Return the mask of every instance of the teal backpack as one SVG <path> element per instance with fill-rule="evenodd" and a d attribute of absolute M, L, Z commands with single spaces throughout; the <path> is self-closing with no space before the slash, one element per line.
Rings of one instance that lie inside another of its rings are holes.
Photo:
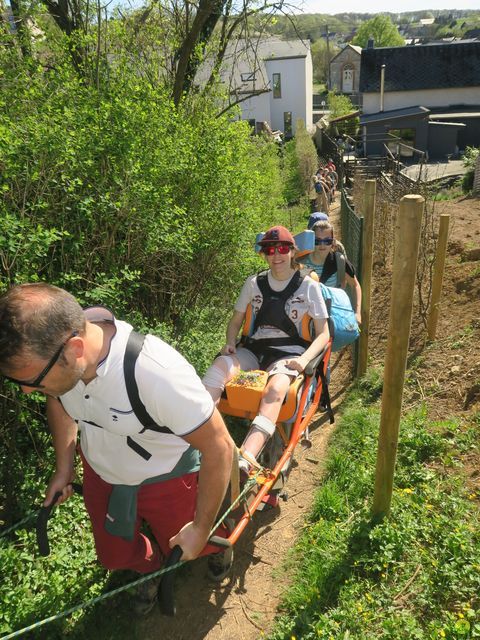
<path fill-rule="evenodd" d="M 322 293 L 329 315 L 329 326 L 331 335 L 333 339 L 332 352 L 339 351 L 345 346 L 354 342 L 360 336 L 360 331 L 350 299 L 346 291 L 340 288 L 329 287 L 320 282 Z"/>

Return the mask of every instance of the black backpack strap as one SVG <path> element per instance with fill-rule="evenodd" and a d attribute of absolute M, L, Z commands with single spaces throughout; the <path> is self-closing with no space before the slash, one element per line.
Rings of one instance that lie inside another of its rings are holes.
<path fill-rule="evenodd" d="M 335 256 L 337 271 L 337 287 L 342 287 L 345 278 L 346 272 L 346 261 L 345 256 L 341 251 L 335 251 Z"/>
<path fill-rule="evenodd" d="M 269 284 L 267 272 L 260 273 L 257 277 L 257 285 L 262 295 L 262 304 L 256 315 L 253 328 L 254 332 L 264 324 L 271 325 L 280 329 L 286 333 L 289 337 L 298 337 L 299 335 L 296 327 L 292 320 L 288 317 L 285 311 L 285 306 L 286 302 L 297 290 L 300 286 L 304 278 L 299 271 L 296 271 L 289 283 L 282 291 L 273 291 Z"/>
<path fill-rule="evenodd" d="M 135 363 L 143 347 L 145 336 L 136 332 L 132 331 L 129 336 L 124 356 L 123 364 L 125 381 L 128 397 L 135 415 L 144 428 L 140 433 L 142 433 L 147 429 L 162 433 L 174 434 L 168 427 L 158 425 L 148 413 L 139 396 L 138 387 L 135 376 Z"/>
<path fill-rule="evenodd" d="M 333 424 L 335 421 L 332 407 L 331 406 L 331 401 L 327 382 L 323 367 L 323 363 L 322 362 L 318 369 L 318 370 L 322 385 L 322 390 L 320 398 L 320 404 L 326 411 L 329 417 L 330 424 Z"/>
<path fill-rule="evenodd" d="M 268 282 L 268 272 L 264 271 L 257 276 L 257 284 L 263 296 L 267 296 L 269 294 L 273 294 L 277 297 L 282 299 L 285 302 L 291 297 L 300 286 L 304 278 L 300 271 L 296 270 L 289 283 L 282 291 L 276 291 L 272 290 Z"/>
<path fill-rule="evenodd" d="M 331 339 L 334 340 L 335 336 L 335 327 L 332 318 L 331 314 L 332 300 L 331 298 L 327 298 L 327 300 L 324 296 L 324 300 L 328 315 L 327 321 L 329 329 Z M 323 295 L 323 291 L 322 289 L 322 293 Z"/>

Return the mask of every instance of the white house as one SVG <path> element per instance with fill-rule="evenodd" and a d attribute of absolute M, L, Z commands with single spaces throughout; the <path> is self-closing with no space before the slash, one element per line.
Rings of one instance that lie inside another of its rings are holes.
<path fill-rule="evenodd" d="M 265 121 L 274 131 L 281 131 L 287 139 L 295 134 L 297 120 L 302 119 L 308 130 L 312 127 L 313 94 L 312 63 L 309 41 L 294 40 L 286 41 L 275 38 L 261 38 L 248 41 L 238 40 L 230 43 L 225 55 L 220 73 L 221 79 L 229 88 L 231 102 L 238 101 L 242 119 L 247 120 L 259 131 Z"/>

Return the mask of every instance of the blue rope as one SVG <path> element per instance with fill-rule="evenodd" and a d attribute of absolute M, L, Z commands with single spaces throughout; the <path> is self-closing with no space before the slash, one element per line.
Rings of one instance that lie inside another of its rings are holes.
<path fill-rule="evenodd" d="M 142 583 L 174 570 L 186 563 L 186 561 L 179 561 L 179 562 L 166 568 L 160 569 L 145 576 L 113 590 L 72 607 L 60 613 L 56 614 L 23 628 L 1 637 L 0 640 L 9 640 L 20 636 L 56 620 L 66 617 L 75 612 L 83 609 L 118 594 L 123 591 L 130 589 Z M 223 522 L 244 496 L 256 482 L 256 479 L 263 469 L 260 469 L 253 477 L 249 478 L 240 494 L 214 526 L 210 534 L 209 538 Z M 14 528 L 20 525 L 24 521 L 20 521 Z M 26 518 L 30 518 L 36 514 L 31 514 Z"/>
<path fill-rule="evenodd" d="M 30 631 L 34 630 L 51 622 L 60 619 L 80 610 L 90 606 L 149 580 L 176 569 L 184 564 L 187 561 L 181 561 L 169 567 L 161 569 L 155 572 L 150 573 L 146 576 L 138 579 L 126 585 L 117 588 L 107 593 L 93 598 L 80 604 L 74 606 L 58 614 L 51 616 L 26 627 L 1 637 L 0 640 L 9 640 Z"/>

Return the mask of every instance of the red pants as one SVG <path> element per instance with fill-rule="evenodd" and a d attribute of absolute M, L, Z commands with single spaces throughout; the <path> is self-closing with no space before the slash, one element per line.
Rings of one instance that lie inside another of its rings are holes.
<path fill-rule="evenodd" d="M 197 472 L 162 482 L 143 485 L 138 489 L 137 504 L 137 517 L 134 536 L 132 542 L 120 537 L 112 535 L 105 530 L 104 526 L 108 503 L 112 485 L 102 480 L 82 456 L 84 474 L 83 483 L 83 497 L 92 525 L 98 559 L 104 567 L 110 570 L 121 569 L 128 569 L 143 573 L 148 573 L 159 569 L 171 550 L 168 543 L 170 538 L 178 533 L 183 526 L 194 519 L 197 494 L 198 476 Z M 152 544 L 149 538 L 140 532 L 142 519 L 147 522 L 159 546 L 161 553 Z M 200 555 L 205 555 L 220 550 L 212 545 L 207 545 Z M 218 530 L 216 535 L 223 535 Z"/>

